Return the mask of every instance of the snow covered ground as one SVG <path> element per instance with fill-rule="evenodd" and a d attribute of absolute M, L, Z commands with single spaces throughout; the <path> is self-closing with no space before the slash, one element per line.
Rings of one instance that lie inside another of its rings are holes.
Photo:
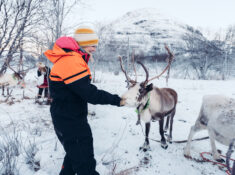
<path fill-rule="evenodd" d="M 63 148 L 55 136 L 49 110 L 49 106 L 35 104 L 34 98 L 37 94 L 36 81 L 36 70 L 33 70 L 26 76 L 27 86 L 24 91 L 24 95 L 31 98 L 22 100 L 22 89 L 13 90 L 14 104 L 10 105 L 3 102 L 5 97 L 0 96 L 0 150 L 7 141 L 11 140 L 8 135 L 18 139 L 19 152 L 18 156 L 14 159 L 19 175 L 54 175 L 59 174 L 64 155 Z M 87 116 L 92 129 L 94 141 L 95 157 L 97 161 L 97 169 L 101 175 L 111 175 L 113 172 L 118 173 L 122 171 L 139 165 L 145 154 L 139 151 L 139 147 L 144 143 L 144 136 L 140 125 L 136 126 L 137 117 L 134 108 L 96 105 L 89 105 L 89 111 L 96 114 Z M 182 140 L 187 139 L 190 128 L 194 123 L 198 115 L 203 95 L 210 94 L 222 94 L 235 98 L 235 80 L 220 81 L 187 80 L 177 79 L 169 79 L 168 87 L 175 89 L 178 93 L 179 99 L 176 114 L 174 119 L 173 140 Z M 178 144 L 174 143 L 169 145 L 167 150 L 162 149 L 159 143 L 150 140 L 151 151 L 149 151 L 150 160 L 149 164 L 143 165 L 136 171 L 131 172 L 130 174 L 145 175 L 202 175 L 223 175 L 227 174 L 216 166 L 209 163 L 198 163 L 194 161 L 186 159 L 183 155 L 183 149 L 186 143 Z M 110 73 L 97 72 L 96 78 L 98 79 L 97 87 L 120 95 L 126 91 L 123 73 L 117 76 Z M 192 142 L 192 153 L 193 157 L 200 159 L 199 153 L 211 151 L 209 140 Z M 37 154 L 33 158 L 36 162 L 40 160 L 40 169 L 35 172 L 28 162 L 30 149 Z M 157 122 L 151 124 L 150 138 L 156 139 L 160 139 Z M 166 87 L 165 78 L 159 80 L 154 80 L 154 84 L 159 87 Z M 0 172 L 6 168 L 2 157 L 3 153 L 0 151 Z M 216 142 L 217 148 L 221 150 L 224 156 L 228 148 Z M 203 131 L 196 134 L 195 138 L 207 136 L 207 131 Z M 138 77 L 139 81 L 146 77 Z"/>

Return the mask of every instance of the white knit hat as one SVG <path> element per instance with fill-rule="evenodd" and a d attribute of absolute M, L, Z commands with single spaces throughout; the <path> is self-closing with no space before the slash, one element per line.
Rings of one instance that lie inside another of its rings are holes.
<path fill-rule="evenodd" d="M 74 39 L 78 42 L 79 46 L 83 47 L 84 46 L 97 46 L 98 44 L 98 37 L 94 30 L 89 27 L 85 26 L 80 26 L 82 27 L 77 28 L 77 30 L 76 30 L 74 35 Z"/>

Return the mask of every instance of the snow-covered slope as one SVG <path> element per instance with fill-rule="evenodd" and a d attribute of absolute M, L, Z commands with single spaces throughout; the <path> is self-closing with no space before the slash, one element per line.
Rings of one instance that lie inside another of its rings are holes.
<path fill-rule="evenodd" d="M 18 136 L 19 155 L 15 159 L 16 167 L 20 175 L 55 175 L 59 173 L 63 161 L 64 151 L 61 145 L 58 141 L 54 132 L 49 110 L 49 106 L 42 106 L 34 103 L 34 98 L 37 93 L 35 74 L 37 70 L 33 70 L 26 76 L 27 85 L 25 91 L 25 95 L 31 98 L 22 100 L 22 89 L 15 89 L 13 92 L 15 104 L 8 105 L 2 101 L 6 98 L 0 96 L 0 128 L 0 149 L 6 141 L 6 136 L 17 134 Z M 144 143 L 144 135 L 140 126 L 136 126 L 137 117 L 133 108 L 123 107 L 120 108 L 112 106 L 102 105 L 89 105 L 89 111 L 96 115 L 89 115 L 88 118 L 93 132 L 95 155 L 97 162 L 97 170 L 103 175 L 112 175 L 113 170 L 117 173 L 139 165 L 145 154 L 139 151 L 139 147 Z M 179 95 L 179 99 L 174 120 L 173 135 L 173 140 L 183 140 L 187 138 L 191 127 L 194 123 L 198 115 L 203 95 L 210 94 L 223 94 L 235 98 L 234 81 L 209 81 L 169 79 L 169 87 L 174 88 Z M 167 150 L 162 149 L 159 143 L 150 140 L 151 151 L 149 153 L 149 164 L 142 164 L 138 171 L 130 173 L 130 175 L 202 175 L 223 175 L 226 173 L 210 163 L 198 163 L 192 160 L 186 159 L 183 155 L 183 149 L 186 143 L 178 144 L 174 143 L 169 145 Z M 107 73 L 97 72 L 96 78 L 100 81 L 96 85 L 100 88 L 120 95 L 126 91 L 124 75 L 114 76 L 111 72 Z M 192 143 L 192 155 L 196 158 L 200 158 L 199 153 L 204 151 L 209 152 L 211 151 L 209 140 L 197 141 Z M 27 161 L 27 153 L 35 146 L 35 160 L 40 161 L 40 168 L 36 173 Z M 152 122 L 149 138 L 159 140 L 160 136 L 157 122 Z M 161 88 L 166 86 L 165 80 L 162 78 L 159 80 L 154 80 L 154 84 Z M 222 154 L 226 155 L 227 147 L 216 142 L 218 149 L 222 150 Z M 208 132 L 202 131 L 195 135 L 195 138 L 207 136 Z M 0 156 L 0 172 L 4 170 L 3 161 L 2 157 Z M 144 73 L 143 76 L 139 76 L 138 80 L 145 79 Z M 150 73 L 150 77 L 154 76 Z"/>

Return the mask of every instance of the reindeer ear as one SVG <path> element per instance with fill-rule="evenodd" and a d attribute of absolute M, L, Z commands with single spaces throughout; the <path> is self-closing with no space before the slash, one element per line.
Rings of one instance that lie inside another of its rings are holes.
<path fill-rule="evenodd" d="M 144 96 L 148 94 L 148 92 L 152 90 L 153 88 L 153 84 L 152 83 L 148 85 L 144 88 L 143 87 L 139 89 L 140 95 L 138 98 L 138 101 L 142 101 L 141 100 Z"/>
<path fill-rule="evenodd" d="M 147 84 L 146 88 L 145 88 L 147 92 L 151 91 L 153 88 L 153 84 L 152 83 L 148 85 Z"/>

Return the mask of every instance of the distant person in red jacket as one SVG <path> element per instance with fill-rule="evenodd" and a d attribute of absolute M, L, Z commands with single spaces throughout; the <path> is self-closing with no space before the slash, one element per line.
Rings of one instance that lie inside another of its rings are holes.
<path fill-rule="evenodd" d="M 37 99 L 40 99 L 42 96 L 43 90 L 44 92 L 44 98 L 48 98 L 49 97 L 48 90 L 48 76 L 50 72 L 50 68 L 46 66 L 41 62 L 40 62 L 38 63 L 37 64 L 38 69 L 37 72 L 37 76 L 39 77 L 43 75 L 44 77 L 43 82 L 42 84 L 37 86 L 39 89 L 37 97 Z"/>

